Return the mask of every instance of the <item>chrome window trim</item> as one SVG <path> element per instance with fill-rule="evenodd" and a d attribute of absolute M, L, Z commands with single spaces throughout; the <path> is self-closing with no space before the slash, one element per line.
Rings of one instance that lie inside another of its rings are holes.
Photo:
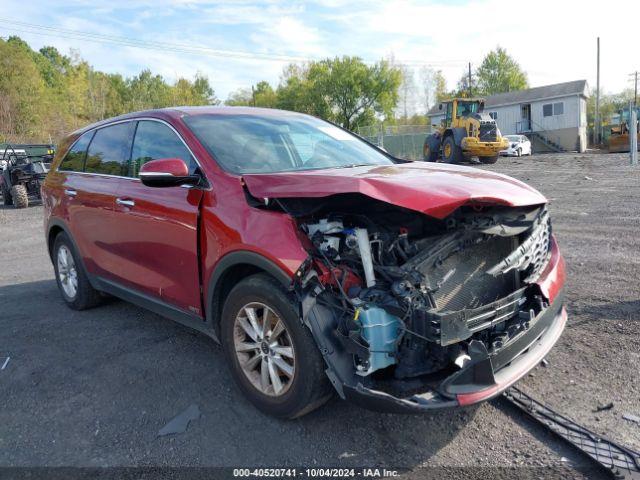
<path fill-rule="evenodd" d="M 207 177 L 198 158 L 173 126 L 164 120 L 146 116 L 144 117 L 138 117 L 120 120 L 98 126 L 88 130 L 78 137 L 74 143 L 68 148 L 63 157 L 60 164 L 62 163 L 70 150 L 79 140 L 85 134 L 93 131 L 94 133 L 99 130 L 107 127 L 123 123 L 143 121 L 153 121 L 164 124 L 172 130 L 189 152 L 194 159 L 209 186 L 206 190 L 211 189 L 211 183 Z M 56 171 L 78 174 L 89 175 L 93 175 L 111 178 L 117 178 L 140 181 L 139 177 L 134 177 L 113 175 L 89 172 L 80 172 L 72 170 L 61 170 L 57 167 Z M 132 148 L 135 141 L 136 129 L 132 142 Z"/>

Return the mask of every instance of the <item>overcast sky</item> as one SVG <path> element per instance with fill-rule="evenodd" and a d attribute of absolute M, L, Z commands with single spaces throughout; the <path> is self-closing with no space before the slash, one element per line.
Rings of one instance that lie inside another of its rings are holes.
<path fill-rule="evenodd" d="M 637 29 L 631 24 L 640 18 L 640 0 L 611 2 L 611 9 L 602 1 L 593 6 L 584 1 L 540 0 L 526 2 L 495 0 L 472 1 L 320 0 L 311 2 L 255 1 L 217 2 L 202 0 L 125 0 L 92 1 L 0 0 L 0 36 L 19 35 L 35 49 L 51 44 L 66 54 L 72 47 L 99 70 L 133 75 L 146 67 L 172 81 L 181 76 L 192 78 L 198 70 L 208 76 L 219 98 L 225 99 L 229 92 L 264 79 L 275 85 L 286 61 L 251 58 L 234 58 L 91 42 L 84 39 L 71 39 L 69 33 L 6 23 L 13 20 L 51 27 L 133 39 L 148 42 L 152 41 L 255 54 L 281 55 L 312 59 L 348 54 L 372 61 L 391 55 L 414 66 L 429 65 L 444 72 L 450 89 L 466 69 L 467 62 L 477 65 L 488 51 L 500 45 L 516 58 L 527 73 L 532 86 L 586 78 L 593 88 L 596 81 L 596 36 L 601 36 L 601 84 L 607 92 L 615 92 L 632 86 L 628 75 L 640 67 Z"/>

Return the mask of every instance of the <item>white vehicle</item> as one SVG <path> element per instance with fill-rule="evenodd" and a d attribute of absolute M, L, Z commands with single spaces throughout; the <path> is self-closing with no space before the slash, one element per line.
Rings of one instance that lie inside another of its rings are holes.
<path fill-rule="evenodd" d="M 505 150 L 503 150 L 499 153 L 502 155 L 511 156 L 532 155 L 532 148 L 530 140 L 526 136 L 522 135 L 506 135 L 505 137 L 509 142 L 509 147 Z"/>

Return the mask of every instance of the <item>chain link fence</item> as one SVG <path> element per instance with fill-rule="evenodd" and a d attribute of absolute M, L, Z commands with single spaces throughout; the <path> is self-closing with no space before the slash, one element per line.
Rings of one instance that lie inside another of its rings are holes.
<path fill-rule="evenodd" d="M 384 149 L 391 154 L 399 158 L 414 160 L 421 160 L 423 153 L 423 147 L 426 135 L 432 132 L 429 125 L 387 125 L 381 124 L 371 126 L 359 127 L 357 133 L 368 141 Z"/>

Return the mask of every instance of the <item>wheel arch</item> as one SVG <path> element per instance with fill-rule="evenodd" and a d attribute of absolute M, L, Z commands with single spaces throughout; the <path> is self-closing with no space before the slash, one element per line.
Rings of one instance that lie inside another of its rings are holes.
<path fill-rule="evenodd" d="M 466 137 L 467 135 L 466 129 L 462 127 L 455 127 L 457 128 L 453 128 L 449 129 L 449 133 L 454 139 L 456 146 L 461 146 L 462 142 L 462 139 Z"/>
<path fill-rule="evenodd" d="M 235 285 L 245 278 L 258 273 L 265 273 L 272 277 L 286 288 L 290 288 L 293 278 L 272 261 L 257 253 L 249 251 L 234 251 L 221 258 L 214 268 L 209 280 L 205 303 L 206 320 L 213 330 L 215 337 L 219 339 L 220 320 L 225 298 Z"/>
<path fill-rule="evenodd" d="M 69 227 L 61 220 L 57 219 L 53 219 L 48 222 L 46 237 L 47 248 L 51 262 L 53 263 L 53 247 L 57 236 L 61 233 L 65 233 L 71 243 L 73 248 L 79 257 L 80 267 L 86 275 L 92 287 L 98 290 L 96 287 L 96 283 L 92 275 L 88 271 L 84 262 L 84 258 L 82 253 L 70 232 Z"/>
<path fill-rule="evenodd" d="M 63 232 L 67 234 L 77 251 L 75 243 L 68 230 L 67 226 L 62 222 L 58 220 L 51 220 L 48 225 L 46 238 L 47 244 L 47 248 L 50 258 L 53 262 L 53 248 L 56 238 L 59 234 Z"/>

